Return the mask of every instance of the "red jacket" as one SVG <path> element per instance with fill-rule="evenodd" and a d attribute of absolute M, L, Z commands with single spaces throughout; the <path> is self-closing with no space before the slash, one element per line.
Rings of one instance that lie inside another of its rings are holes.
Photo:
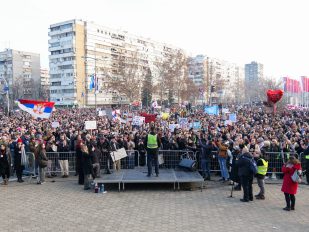
<path fill-rule="evenodd" d="M 283 182 L 281 190 L 282 192 L 290 194 L 296 194 L 297 192 L 298 187 L 298 183 L 294 182 L 293 182 L 291 177 L 294 173 L 295 170 L 301 170 L 301 166 L 300 164 L 296 164 L 291 167 L 286 167 L 285 164 L 282 168 L 282 171 L 284 174 Z"/>

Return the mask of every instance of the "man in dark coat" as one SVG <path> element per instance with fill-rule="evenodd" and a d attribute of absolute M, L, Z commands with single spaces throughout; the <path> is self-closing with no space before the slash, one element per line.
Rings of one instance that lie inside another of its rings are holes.
<path fill-rule="evenodd" d="M 0 173 L 3 179 L 3 184 L 6 185 L 8 184 L 8 182 L 10 175 L 10 170 L 11 158 L 9 149 L 7 148 L 5 144 L 1 144 L 0 147 Z"/>
<path fill-rule="evenodd" d="M 68 142 L 65 134 L 61 134 L 60 139 L 60 140 L 58 143 L 59 160 L 59 164 L 61 169 L 62 177 L 65 178 L 69 177 L 69 169 L 68 160 L 70 153 L 70 149 L 69 144 Z"/>
<path fill-rule="evenodd" d="M 155 165 L 155 170 L 157 178 L 159 175 L 159 171 L 158 154 L 158 150 L 161 145 L 161 142 L 159 137 L 155 132 L 155 127 L 151 127 L 151 131 L 150 132 L 146 137 L 145 142 L 147 149 L 147 160 L 148 172 L 147 177 L 150 177 L 152 173 L 152 163 L 154 159 Z"/>
<path fill-rule="evenodd" d="M 246 147 L 244 147 L 242 151 L 242 154 L 237 162 L 238 170 L 238 174 L 240 178 L 241 184 L 243 188 L 243 199 L 240 199 L 240 201 L 245 202 L 253 201 L 253 193 L 252 186 L 254 174 L 252 172 L 250 166 L 251 159 L 253 159 L 252 155 L 248 152 L 248 148 Z"/>
<path fill-rule="evenodd" d="M 99 138 L 98 145 L 98 149 L 100 150 L 104 160 L 106 160 L 106 174 L 111 174 L 110 165 L 111 158 L 110 154 L 111 146 L 110 148 L 110 143 L 107 138 L 102 135 Z"/>
<path fill-rule="evenodd" d="M 201 158 L 200 156 L 202 169 L 203 178 L 206 180 L 210 180 L 210 162 L 212 154 L 212 151 L 216 150 L 211 140 L 206 141 L 204 133 L 199 141 L 199 145 L 201 148 Z"/>
<path fill-rule="evenodd" d="M 14 166 L 16 171 L 16 175 L 18 179 L 17 182 L 21 183 L 25 181 L 22 180 L 22 173 L 25 167 L 23 162 L 22 155 L 24 148 L 24 146 L 21 139 L 18 139 L 17 144 L 14 150 Z"/>

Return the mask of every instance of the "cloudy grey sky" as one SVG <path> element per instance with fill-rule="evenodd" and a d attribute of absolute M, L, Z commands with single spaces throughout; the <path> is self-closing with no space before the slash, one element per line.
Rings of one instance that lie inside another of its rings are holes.
<path fill-rule="evenodd" d="M 0 49 L 10 46 L 11 48 L 36 52 L 41 54 L 42 67 L 48 67 L 48 29 L 50 24 L 75 18 L 80 19 L 94 21 L 99 24 L 116 28 L 120 28 L 139 35 L 175 45 L 184 49 L 191 55 L 204 54 L 222 59 L 242 65 L 251 61 L 255 60 L 264 64 L 266 75 L 278 77 L 287 75 L 297 77 L 303 75 L 309 75 L 309 46 L 308 17 L 309 1 L 302 0 L 171 0 L 46 0 L 12 0 L 8 1 L 1 1 L 0 28 Z"/>

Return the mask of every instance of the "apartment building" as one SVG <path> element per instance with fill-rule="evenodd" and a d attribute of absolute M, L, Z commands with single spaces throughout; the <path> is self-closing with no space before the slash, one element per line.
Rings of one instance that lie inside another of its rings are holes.
<path fill-rule="evenodd" d="M 47 69 L 41 69 L 41 75 L 40 82 L 41 80 L 40 91 L 40 98 L 44 100 L 48 100 L 50 95 L 50 85 L 49 74 L 49 70 Z"/>
<path fill-rule="evenodd" d="M 258 96 L 260 96 L 259 95 L 258 91 L 255 90 L 259 89 L 257 87 L 260 82 L 264 77 L 264 68 L 263 64 L 259 63 L 255 61 L 250 62 L 252 63 L 246 64 L 245 65 L 245 88 L 246 90 L 245 95 L 249 102 L 258 101 L 260 100 Z"/>
<path fill-rule="evenodd" d="M 198 55 L 194 57 L 190 57 L 188 63 L 189 77 L 196 85 L 201 87 L 204 91 L 204 97 L 208 103 L 213 104 L 218 103 L 239 102 L 242 96 L 241 92 L 243 89 L 244 75 L 244 71 L 242 67 L 232 63 L 223 60 L 210 57 L 203 55 Z"/>
<path fill-rule="evenodd" d="M 104 105 L 117 104 L 122 102 L 129 103 L 111 87 L 107 85 L 107 79 L 113 77 L 122 75 L 119 69 L 121 62 L 128 64 L 137 58 L 141 67 L 145 69 L 150 68 L 153 77 L 155 82 L 159 75 L 154 63 L 159 61 L 169 53 L 178 49 L 169 45 L 131 34 L 126 31 L 114 29 L 102 26 L 92 22 L 77 20 L 72 20 L 51 25 L 49 33 L 49 48 L 50 54 L 49 58 L 50 70 L 50 96 L 51 100 L 56 102 L 56 105 L 85 106 Z M 94 73 L 96 77 L 97 90 L 89 88 L 90 78 Z M 126 79 L 125 75 L 121 77 Z"/>
<path fill-rule="evenodd" d="M 5 51 L 0 52 L 0 81 L 2 86 L 8 84 L 9 90 L 10 98 L 14 100 L 19 98 L 32 99 L 37 99 L 39 96 L 39 89 L 35 86 L 40 86 L 40 55 L 35 53 L 10 49 L 6 49 Z"/>

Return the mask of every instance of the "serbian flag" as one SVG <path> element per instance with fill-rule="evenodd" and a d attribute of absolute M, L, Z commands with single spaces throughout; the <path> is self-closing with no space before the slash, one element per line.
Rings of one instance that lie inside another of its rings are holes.
<path fill-rule="evenodd" d="M 284 91 L 286 92 L 295 93 L 299 93 L 301 92 L 301 88 L 300 81 L 289 77 L 285 77 L 283 78 L 284 86 Z"/>
<path fill-rule="evenodd" d="M 18 105 L 20 109 L 29 113 L 35 118 L 49 118 L 53 110 L 54 104 L 54 102 L 48 102 L 31 100 L 19 99 L 17 102 Z"/>
<path fill-rule="evenodd" d="M 302 76 L 301 78 L 302 82 L 302 86 L 303 92 L 309 92 L 309 78 L 305 76 Z"/>

